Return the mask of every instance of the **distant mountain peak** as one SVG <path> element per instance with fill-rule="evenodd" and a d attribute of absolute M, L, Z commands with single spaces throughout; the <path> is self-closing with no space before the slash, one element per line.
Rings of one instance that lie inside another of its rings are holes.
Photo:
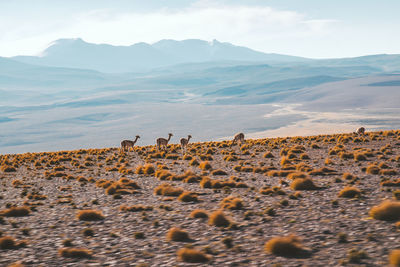
<path fill-rule="evenodd" d="M 14 58 L 20 62 L 48 66 L 91 69 L 103 72 L 131 72 L 142 71 L 179 64 L 225 61 L 270 62 L 284 62 L 304 60 L 304 58 L 275 54 L 268 54 L 250 49 L 246 47 L 233 45 L 233 44 L 216 40 L 208 41 L 197 39 L 188 39 L 179 41 L 170 39 L 166 39 L 150 44 L 142 42 L 133 44 L 129 46 L 116 46 L 108 44 L 99 44 L 89 43 L 80 38 L 72 38 L 68 39 L 59 39 L 53 42 L 43 51 L 39 57 L 20 56 Z"/>

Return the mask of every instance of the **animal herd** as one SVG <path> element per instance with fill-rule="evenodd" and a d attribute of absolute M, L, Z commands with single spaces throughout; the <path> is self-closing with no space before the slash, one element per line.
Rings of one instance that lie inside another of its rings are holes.
<path fill-rule="evenodd" d="M 156 139 L 156 146 L 158 150 L 164 149 L 164 151 L 167 147 L 170 140 L 173 135 L 172 133 L 168 133 L 168 138 L 163 138 L 161 137 Z M 121 143 L 121 151 L 129 151 L 129 149 L 133 148 L 136 143 L 140 137 L 138 134 L 135 139 L 136 140 L 123 140 Z M 192 136 L 188 134 L 187 138 L 181 138 L 180 141 L 181 148 L 183 153 L 185 152 Z M 239 133 L 234 136 L 233 142 L 232 140 L 231 146 L 235 144 L 240 144 L 244 143 L 244 135 L 243 133 Z"/>
<path fill-rule="evenodd" d="M 158 150 L 165 149 L 163 150 L 167 149 L 168 144 L 171 139 L 173 135 L 172 133 L 169 133 L 167 139 L 161 137 L 156 139 L 156 146 Z M 138 134 L 135 139 L 136 140 L 123 140 L 121 143 L 121 151 L 129 151 L 129 149 L 134 147 L 135 143 L 137 142 L 140 137 Z M 231 147 L 236 144 L 241 145 L 245 142 L 244 135 L 243 133 L 237 133 L 234 137 L 230 145 L 230 147 Z M 187 147 L 192 136 L 190 135 L 189 134 L 187 138 L 181 138 L 180 141 L 182 152 L 183 153 L 186 151 Z M 364 135 L 365 133 L 365 128 L 363 127 L 359 127 L 354 134 L 360 135 Z"/>

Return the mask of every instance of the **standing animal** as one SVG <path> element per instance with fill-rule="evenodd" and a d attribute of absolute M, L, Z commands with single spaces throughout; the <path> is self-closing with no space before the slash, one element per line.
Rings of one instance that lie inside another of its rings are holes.
<path fill-rule="evenodd" d="M 238 143 L 239 144 L 240 142 L 240 145 L 245 142 L 244 138 L 244 134 L 243 133 L 239 133 L 235 135 L 233 140 L 230 146 L 231 147 L 236 143 Z"/>
<path fill-rule="evenodd" d="M 363 127 L 361 127 L 357 129 L 356 134 L 360 135 L 364 135 L 365 133 L 365 128 Z"/>
<path fill-rule="evenodd" d="M 130 148 L 134 149 L 133 148 L 135 144 L 140 137 L 141 136 L 137 135 L 135 140 L 134 141 L 130 140 L 123 140 L 121 143 L 121 151 L 126 151 L 127 148 L 129 152 L 129 148 Z"/>
<path fill-rule="evenodd" d="M 188 136 L 187 140 L 186 138 L 181 138 L 180 140 L 182 152 L 183 153 L 187 147 L 189 142 L 192 137 L 193 136 L 189 135 Z"/>
<path fill-rule="evenodd" d="M 167 134 L 169 135 L 168 139 L 162 138 L 158 138 L 156 141 L 157 149 L 161 149 L 163 146 L 165 150 L 166 149 L 168 144 L 168 143 L 173 135 L 172 133 Z"/>

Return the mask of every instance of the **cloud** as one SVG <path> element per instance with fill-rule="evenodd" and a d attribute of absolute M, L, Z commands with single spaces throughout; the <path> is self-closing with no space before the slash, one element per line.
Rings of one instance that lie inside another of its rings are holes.
<path fill-rule="evenodd" d="M 200 1 L 186 8 L 165 8 L 144 12 L 126 12 L 116 9 L 99 9 L 68 16 L 68 20 L 56 19 L 52 15 L 52 21 L 45 22 L 41 18 L 35 26 L 35 20 L 16 28 L 9 35 L 8 41 L 3 38 L 2 42 L 7 41 L 15 47 L 22 48 L 22 43 L 28 40 L 31 45 L 29 52 L 36 48 L 41 48 L 55 39 L 62 38 L 82 37 L 86 41 L 97 43 L 110 43 L 116 45 L 128 45 L 138 42 L 155 42 L 161 39 L 175 39 L 179 40 L 195 38 L 209 40 L 216 39 L 240 45 L 258 48 L 265 51 L 269 49 L 268 43 L 279 40 L 290 40 L 325 34 L 334 20 L 310 19 L 306 15 L 294 11 L 280 10 L 265 6 L 256 6 L 217 4 L 207 1 Z"/>
<path fill-rule="evenodd" d="M 284 37 L 285 38 L 321 34 L 332 21 L 324 20 L 308 19 L 305 15 L 292 11 L 277 10 L 270 7 L 256 6 L 205 4 L 205 1 L 187 8 L 181 9 L 163 9 L 146 13 L 125 13 L 113 14 L 114 10 L 99 10 L 80 16 L 79 21 L 71 31 L 77 34 L 81 33 L 91 41 L 106 42 L 110 39 L 115 43 L 128 44 L 138 41 L 154 42 L 164 38 L 177 39 L 199 38 L 208 40 L 215 39 L 233 42 L 255 42 L 259 40 L 271 39 Z"/>

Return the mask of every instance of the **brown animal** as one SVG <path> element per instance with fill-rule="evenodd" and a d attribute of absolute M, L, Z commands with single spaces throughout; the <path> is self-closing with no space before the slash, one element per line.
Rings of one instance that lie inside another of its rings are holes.
<path fill-rule="evenodd" d="M 364 135 L 365 133 L 365 128 L 363 127 L 361 127 L 357 129 L 356 134 L 360 135 Z"/>
<path fill-rule="evenodd" d="M 130 148 L 134 149 L 133 148 L 135 144 L 140 137 L 141 136 L 137 135 L 135 140 L 134 141 L 130 140 L 123 140 L 121 143 L 121 151 L 126 151 L 127 148 L 129 152 L 129 148 Z"/>
<path fill-rule="evenodd" d="M 244 135 L 243 133 L 239 133 L 235 135 L 233 140 L 230 146 L 231 147 L 236 143 L 237 143 L 241 145 L 242 144 L 246 141 L 244 139 Z"/>
<path fill-rule="evenodd" d="M 192 137 L 193 136 L 189 135 L 188 136 L 187 140 L 186 138 L 181 138 L 180 140 L 182 152 L 183 153 L 187 147 L 189 142 Z"/>
<path fill-rule="evenodd" d="M 169 135 L 168 139 L 162 138 L 158 138 L 156 141 L 157 149 L 161 149 L 163 146 L 165 150 L 166 149 L 168 144 L 168 143 L 173 135 L 172 133 L 167 134 Z"/>

